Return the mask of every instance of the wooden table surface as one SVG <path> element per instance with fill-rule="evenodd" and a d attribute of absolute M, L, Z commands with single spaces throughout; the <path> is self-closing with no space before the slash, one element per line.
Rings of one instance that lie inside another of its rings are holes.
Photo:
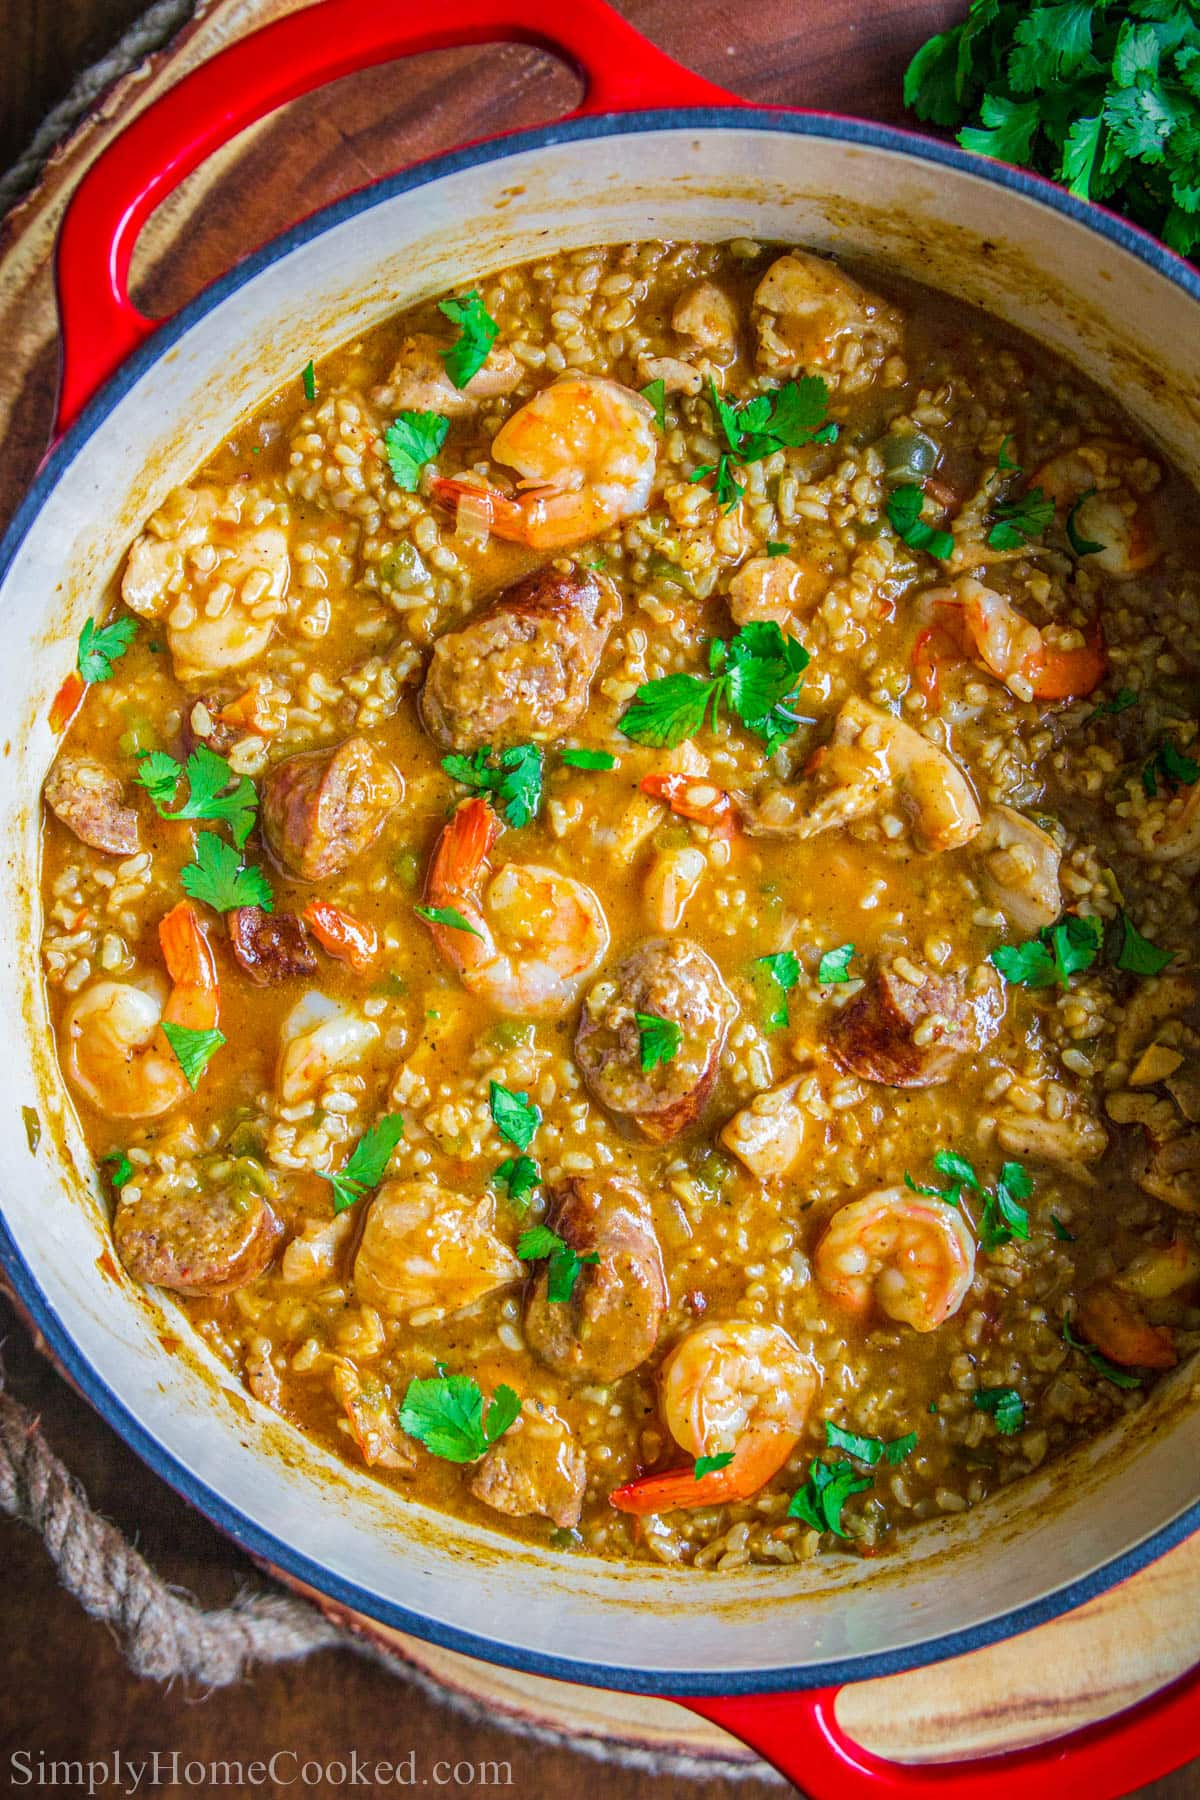
<path fill-rule="evenodd" d="M 357 1751 L 365 1762 L 415 1752 L 418 1775 L 446 1756 L 473 1769 L 452 1791 L 572 1800 L 599 1791 L 609 1800 L 715 1800 L 719 1794 L 764 1800 L 782 1790 L 763 1779 L 696 1782 L 614 1768 L 465 1719 L 350 1652 L 330 1652 L 303 1664 L 254 1673 L 244 1684 L 204 1698 L 131 1678 L 107 1632 L 61 1593 L 37 1539 L 22 1527 L 1 1522 L 0 1551 L 5 1577 L 0 1622 L 0 1791 L 16 1791 L 12 1751 L 52 1760 L 162 1757 L 264 1759 L 281 1750 L 323 1763 Z M 536 52 L 513 48 L 447 53 L 344 81 L 332 96 L 295 103 L 279 126 L 278 178 L 255 198 L 255 231 L 262 237 L 388 166 L 398 129 L 413 153 L 428 154 L 501 125 L 534 122 L 569 105 L 572 79 Z M 907 57 L 925 37 L 962 13 L 962 0 L 762 0 L 749 12 L 721 0 L 617 0 L 621 10 L 678 59 L 750 98 L 857 112 L 889 121 L 901 118 L 900 83 Z M 259 1579 L 247 1561 L 145 1469 L 38 1357 L 11 1311 L 0 1300 L 0 1341 L 10 1390 L 40 1415 L 49 1441 L 86 1486 L 93 1504 L 134 1537 L 156 1568 L 212 1605 Z M 104 53 L 148 0 L 0 0 L 0 168 L 9 164 L 79 70 Z M 242 243 L 245 213 L 233 194 L 206 219 L 198 249 L 154 298 L 161 306 L 202 284 Z M 0 520 L 9 515 L 53 403 L 49 375 L 21 419 L 21 445 L 10 443 L 0 464 Z M 1195 1800 L 1200 1794 L 1200 1762 L 1140 1792 L 1139 1800 Z M 277 1782 L 243 1791 L 263 1796 L 368 1790 L 288 1783 L 295 1765 L 285 1759 Z M 88 1787 L 61 1770 L 39 1793 L 80 1794 Z M 197 1787 L 167 1779 L 155 1795 L 195 1794 Z M 509 1763 L 512 1779 L 498 1784 L 482 1764 Z"/>

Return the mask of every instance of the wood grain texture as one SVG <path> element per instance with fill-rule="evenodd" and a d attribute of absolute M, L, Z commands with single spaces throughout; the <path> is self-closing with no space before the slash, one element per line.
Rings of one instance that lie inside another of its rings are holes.
<path fill-rule="evenodd" d="M 509 1760 L 514 1794 L 574 1800 L 599 1785 L 614 1800 L 647 1793 L 642 1772 L 605 1766 L 455 1714 L 349 1652 L 324 1655 L 309 1665 L 257 1673 L 245 1686 L 210 1697 L 205 1706 L 130 1678 L 109 1638 L 55 1588 L 49 1567 L 29 1533 L 6 1523 L 0 1530 L 7 1573 L 0 1639 L 0 1790 L 10 1748 L 29 1744 L 59 1758 L 178 1749 L 182 1756 L 258 1758 L 288 1748 L 321 1760 L 357 1749 L 363 1756 L 394 1757 L 415 1749 L 420 1767 L 448 1753 L 474 1763 Z M 199 171 L 150 224 L 134 267 L 137 297 L 150 311 L 170 308 L 256 244 L 315 207 L 403 163 L 498 129 L 535 123 L 572 105 L 575 77 L 540 53 L 513 46 L 444 53 L 354 77 L 284 110 Z M 843 1721 L 875 1747 L 909 1754 L 1013 1742 L 1126 1703 L 1200 1654 L 1200 1544 L 1192 1544 L 1092 1606 L 1021 1641 L 846 1694 Z M 961 12 L 962 0 L 765 0 L 748 15 L 716 0 L 617 0 L 621 10 L 666 50 L 744 97 L 901 119 L 900 76 L 914 47 Z M 8 516 L 41 456 L 52 415 L 55 357 L 50 258 L 58 218 L 80 168 L 125 118 L 204 54 L 302 0 L 201 0 L 195 24 L 165 53 L 111 94 L 0 233 L 0 329 L 8 352 L 0 365 L 0 520 Z M 39 1359 L 0 1303 L 12 1390 L 43 1414 L 51 1440 L 88 1487 L 94 1502 L 138 1538 L 154 1565 L 214 1604 L 257 1573 L 217 1534 L 146 1471 Z M 140 8 L 141 0 L 0 0 L 6 55 L 0 65 L 0 157 L 18 148 L 82 63 L 108 46 Z M 758 1800 L 781 1790 L 753 1775 L 737 1783 L 656 1778 L 652 1791 L 663 1800 L 736 1793 Z M 1200 1764 L 1144 1791 L 1141 1800 L 1194 1800 L 1200 1793 Z M 438 1673 L 460 1689 L 487 1691 L 479 1670 L 442 1659 Z M 513 1706 L 562 1704 L 550 1683 L 544 1696 L 517 1693 Z M 574 1720 L 586 1732 L 594 1698 L 577 1703 Z M 495 1793 L 481 1777 L 455 1791 Z"/>

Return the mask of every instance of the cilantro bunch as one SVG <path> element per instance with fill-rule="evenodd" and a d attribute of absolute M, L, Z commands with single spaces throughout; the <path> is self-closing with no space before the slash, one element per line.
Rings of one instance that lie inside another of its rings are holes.
<path fill-rule="evenodd" d="M 1200 12 L 1186 0 L 971 0 L 967 18 L 920 48 L 905 74 L 904 99 L 920 118 L 958 130 L 962 147 L 1035 170 L 1066 183 L 1074 196 L 1113 205 L 1187 256 L 1200 249 Z"/>
<path fill-rule="evenodd" d="M 689 478 L 693 484 L 715 475 L 713 494 L 724 511 L 728 511 L 739 502 L 745 490 L 732 473 L 733 464 L 745 465 L 765 458 L 782 448 L 802 446 L 810 442 L 833 443 L 838 435 L 838 426 L 825 418 L 828 401 L 828 386 L 820 376 L 805 376 L 770 393 L 762 394 L 738 405 L 723 400 L 710 376 L 709 399 L 726 446 L 715 464 L 698 467 Z"/>
<path fill-rule="evenodd" d="M 772 755 L 795 731 L 799 721 L 791 709 L 810 655 L 773 621 L 747 623 L 732 640 L 713 639 L 708 647 L 709 677 L 678 673 L 641 685 L 619 723 L 622 734 L 636 742 L 658 748 L 671 748 L 700 731 L 710 711 L 715 726 L 720 705 L 725 700 L 747 729 L 765 739 L 766 755 Z"/>

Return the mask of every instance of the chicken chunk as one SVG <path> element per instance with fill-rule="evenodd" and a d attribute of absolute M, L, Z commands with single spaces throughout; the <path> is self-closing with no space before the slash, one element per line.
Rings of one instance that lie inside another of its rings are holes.
<path fill-rule="evenodd" d="M 440 353 L 447 347 L 431 334 L 418 333 L 405 338 L 385 383 L 375 391 L 374 399 L 389 412 L 429 412 L 453 419 L 476 413 L 483 401 L 509 395 L 519 384 L 524 371 L 508 347 L 494 344 L 482 366 L 461 389 L 454 387 Z"/>
<path fill-rule="evenodd" d="M 850 345 L 856 346 L 854 362 L 855 386 L 872 377 L 885 356 L 899 347 L 903 337 L 899 314 L 863 288 L 832 261 L 801 251 L 792 251 L 774 261 L 755 290 L 752 315 L 758 336 L 758 365 L 765 373 L 790 378 L 803 372 L 836 376 L 843 368 Z"/>
<path fill-rule="evenodd" d="M 494 1233 L 494 1199 L 490 1193 L 478 1200 L 464 1198 L 423 1179 L 386 1181 L 370 1204 L 354 1266 L 354 1288 L 360 1300 L 392 1318 L 410 1318 L 415 1312 L 443 1316 L 463 1311 L 497 1289 L 513 1283 L 525 1273 L 525 1267 Z"/>
<path fill-rule="evenodd" d="M 1004 989 L 993 970 L 983 965 L 968 984 L 956 975 L 927 974 L 918 986 L 890 966 L 876 969 L 858 996 L 838 1014 L 830 1030 L 830 1046 L 836 1059 L 859 1078 L 891 1087 L 912 1088 L 941 1085 L 950 1079 L 959 1058 L 982 1049 L 997 1033 L 1004 1010 Z"/>
<path fill-rule="evenodd" d="M 786 1176 L 798 1160 L 804 1143 L 806 1122 L 805 1114 L 795 1102 L 800 1077 L 761 1092 L 729 1119 L 720 1133 L 720 1141 L 761 1181 Z"/>
<path fill-rule="evenodd" d="M 998 805 L 986 809 L 974 846 L 980 857 L 980 884 L 986 897 L 1003 913 L 1013 929 L 1029 936 L 1054 923 L 1063 911 L 1059 875 L 1061 851 L 1053 838 L 1028 818 L 1008 806 Z"/>
<path fill-rule="evenodd" d="M 120 781 L 101 765 L 84 758 L 59 758 L 45 782 L 44 797 L 52 812 L 85 846 L 108 853 L 128 856 L 140 849 L 137 811 L 125 805 Z"/>
<path fill-rule="evenodd" d="M 261 787 L 262 829 L 272 852 L 290 873 L 305 881 L 319 881 L 340 872 L 371 843 L 403 795 L 403 782 L 394 767 L 361 736 L 353 736 L 332 750 L 307 751 L 288 758 L 270 770 Z"/>
<path fill-rule="evenodd" d="M 582 1449 L 561 1416 L 550 1406 L 525 1399 L 518 1420 L 478 1463 L 470 1491 L 481 1501 L 506 1516 L 544 1515 L 563 1530 L 575 1527 L 581 1515 L 586 1479 L 586 1460 Z"/>
<path fill-rule="evenodd" d="M 582 1258 L 596 1253 L 598 1261 L 581 1266 L 569 1301 L 550 1301 L 545 1270 L 534 1281 L 526 1302 L 525 1329 L 530 1345 L 554 1371 L 566 1377 L 610 1384 L 645 1362 L 653 1352 L 669 1298 L 661 1254 L 647 1200 L 633 1184 L 618 1176 L 601 1180 L 573 1179 L 556 1193 L 551 1227 Z"/>
<path fill-rule="evenodd" d="M 352 1437 L 367 1467 L 380 1467 L 407 1474 L 414 1472 L 418 1464 L 417 1445 L 400 1427 L 397 1420 L 397 1402 L 387 1383 L 374 1374 L 365 1380 L 349 1362 L 339 1361 L 333 1369 L 332 1385 L 346 1418 Z"/>
<path fill-rule="evenodd" d="M 676 303 L 672 313 L 672 326 L 675 331 L 717 362 L 723 363 L 732 360 L 737 351 L 738 319 L 736 308 L 731 298 L 713 282 L 701 281 L 689 288 Z"/>

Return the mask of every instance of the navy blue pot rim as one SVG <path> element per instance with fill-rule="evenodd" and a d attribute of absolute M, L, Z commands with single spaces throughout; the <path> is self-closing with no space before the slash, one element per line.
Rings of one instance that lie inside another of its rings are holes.
<path fill-rule="evenodd" d="M 1133 1575 L 1200 1529 L 1200 1498 L 1169 1522 L 1097 1569 L 1026 1605 L 907 1647 L 797 1668 L 656 1671 L 534 1652 L 415 1613 L 326 1569 L 262 1528 L 194 1474 L 147 1430 L 85 1357 L 22 1258 L 6 1222 L 0 1213 L 0 1268 L 59 1364 L 94 1408 L 155 1474 L 249 1555 L 368 1619 L 455 1652 L 527 1673 L 628 1692 L 679 1698 L 799 1691 L 895 1674 L 955 1657 L 1034 1628 L 1087 1602 Z M 912 132 L 839 115 L 746 108 L 734 105 L 577 118 L 494 139 L 414 165 L 318 210 L 248 256 L 166 321 L 113 373 L 51 451 L 0 541 L 1 584 L 50 493 L 102 423 L 147 370 L 207 314 L 266 268 L 323 232 L 396 196 L 454 173 L 570 141 L 619 137 L 649 130 L 733 129 L 841 140 L 957 170 L 1007 189 L 1088 228 L 1140 260 L 1200 303 L 1200 273 L 1146 232 L 1106 210 L 1077 199 L 1044 178 Z"/>

